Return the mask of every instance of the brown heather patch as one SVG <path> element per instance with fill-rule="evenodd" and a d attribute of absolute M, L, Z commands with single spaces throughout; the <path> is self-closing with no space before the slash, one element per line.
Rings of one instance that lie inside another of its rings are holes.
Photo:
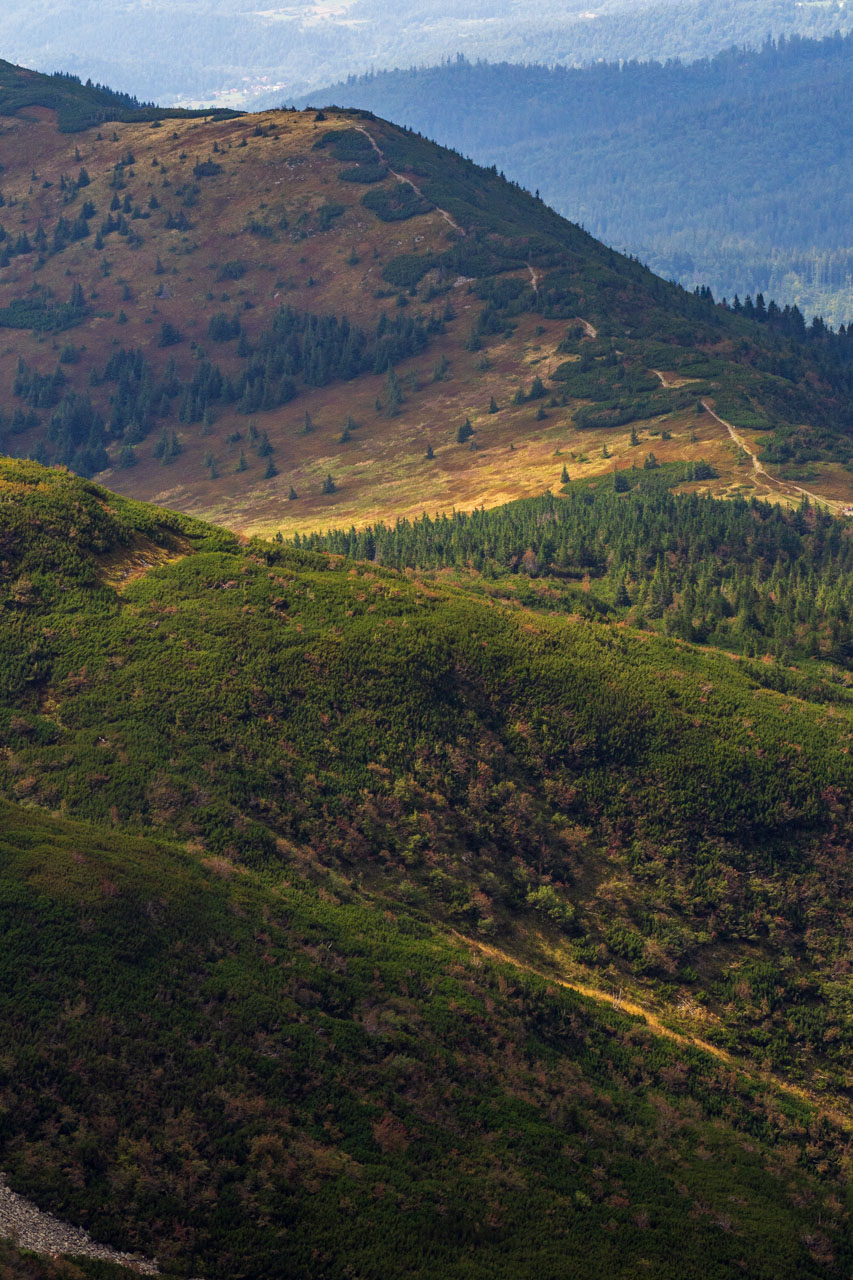
<path fill-rule="evenodd" d="M 141 348 L 157 374 L 173 356 L 181 379 L 190 379 L 201 351 L 227 374 L 239 371 L 236 343 L 212 343 L 206 334 L 210 315 L 238 310 L 250 342 L 267 326 L 281 303 L 374 326 L 382 311 L 396 312 L 396 297 L 376 298 L 383 265 L 398 254 L 445 250 L 456 236 L 439 209 L 403 222 L 383 223 L 359 203 L 366 188 L 337 178 L 344 165 L 312 144 L 329 129 L 353 127 L 351 118 L 333 113 L 318 123 L 313 113 L 275 112 L 230 121 L 166 120 L 161 127 L 120 123 L 68 136 L 57 133 L 53 111 L 41 110 L 1 121 L 0 152 L 6 201 L 0 219 L 10 236 L 43 225 L 49 238 L 61 213 L 73 220 L 85 199 L 95 204 L 91 235 L 37 266 L 36 254 L 16 258 L 0 276 L 0 307 L 40 286 L 66 301 L 75 282 L 91 300 L 91 314 L 81 326 L 55 336 L 7 329 L 0 336 L 0 388 L 10 389 L 19 357 L 42 373 L 53 372 L 63 345 L 78 347 L 79 363 L 66 367 L 71 386 L 81 392 L 118 346 Z M 706 458 L 721 474 L 701 491 L 787 499 L 743 464 L 721 424 L 690 412 L 636 426 L 642 443 L 631 448 L 628 429 L 580 433 L 572 423 L 573 402 L 536 421 L 538 403 L 511 406 L 512 394 L 539 374 L 545 382 L 564 357 L 556 353 L 567 323 L 523 315 L 512 338 L 490 339 L 479 353 L 466 350 L 466 339 L 483 304 L 462 281 L 449 294 L 456 316 L 424 354 L 401 363 L 397 371 L 406 398 L 398 417 L 388 418 L 374 407 L 385 386 L 382 375 L 303 390 L 292 404 L 254 416 L 273 444 L 277 477 L 265 480 L 266 460 L 257 457 L 245 439 L 249 418 L 221 406 L 207 436 L 199 424 L 175 425 L 184 451 L 166 467 L 151 455 L 160 427 L 136 448 L 137 465 L 130 470 L 111 469 L 97 477 L 119 492 L 193 513 L 248 534 L 292 533 L 500 503 L 558 489 L 564 462 L 574 480 L 640 462 L 651 449 L 660 461 Z M 93 237 L 110 208 L 113 166 L 130 150 L 136 161 L 126 171 L 126 194 L 151 217 L 128 221 L 144 238 L 137 249 L 113 232 L 96 252 Z M 184 210 L 192 225 L 188 231 L 165 230 L 166 215 L 183 209 L 177 191 L 195 182 L 197 201 Z M 61 177 L 75 178 L 82 164 L 92 181 L 68 207 L 62 204 Z M 851 480 L 838 468 L 824 467 L 820 477 L 833 497 L 848 497 Z M 329 201 L 346 207 L 325 233 L 316 229 L 315 210 Z M 156 343 L 164 320 L 180 329 L 185 341 L 162 350 Z M 445 297 L 408 299 L 411 312 L 445 309 Z M 246 265 L 241 280 L 217 280 L 222 263 L 238 260 Z M 194 180 L 193 165 L 212 157 L 223 173 Z M 474 427 L 473 448 L 455 443 L 457 428 L 469 416 Z M 107 415 L 112 386 L 91 389 L 92 401 Z M 450 364 L 448 381 L 433 381 L 433 369 L 444 356 Z M 273 226 L 271 238 L 245 230 L 253 219 Z M 348 443 L 339 442 L 348 415 L 359 425 Z M 321 495 L 325 475 L 332 474 L 338 492 Z M 309 436 L 299 432 L 307 410 L 316 427 Z M 216 458 L 217 479 L 202 463 L 209 450 Z M 241 448 L 245 447 L 247 470 L 234 472 Z M 32 445 L 26 433 L 15 440 L 19 453 Z M 673 435 L 666 443 L 654 434 L 663 424 Z M 245 437 L 237 446 L 225 442 L 236 429 Z M 662 382 L 676 386 L 685 381 L 662 372 Z M 486 412 L 492 395 L 501 407 L 497 415 Z M 147 210 L 152 195 L 160 208 Z"/>

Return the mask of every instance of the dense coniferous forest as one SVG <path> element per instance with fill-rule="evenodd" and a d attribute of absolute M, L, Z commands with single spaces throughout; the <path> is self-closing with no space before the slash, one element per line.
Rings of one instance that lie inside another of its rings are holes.
<path fill-rule="evenodd" d="M 203 423 L 214 407 L 233 406 L 244 416 L 288 404 L 297 394 L 297 376 L 303 384 L 319 388 L 336 379 L 353 379 L 366 372 L 384 373 L 398 361 L 422 351 L 443 326 L 440 316 L 382 316 L 371 334 L 342 317 L 309 315 L 284 306 L 253 346 L 245 340 L 239 318 L 217 313 L 210 318 L 209 333 L 215 343 L 242 337 L 243 368 L 237 376 L 223 375 L 217 363 L 201 360 L 191 379 L 180 381 L 171 363 L 158 381 L 142 350 L 121 348 L 110 356 L 102 370 L 90 376 L 90 387 L 109 386 L 109 421 L 94 409 L 90 397 L 65 388 L 68 381 L 60 363 L 53 375 L 40 375 L 20 359 L 12 393 L 31 410 L 26 414 L 20 406 L 7 421 L 0 416 L 0 430 L 6 427 L 8 452 L 14 451 L 14 435 L 42 421 L 36 410 L 50 410 L 48 432 L 35 450 L 38 460 L 59 462 L 88 477 L 110 465 L 106 445 L 112 439 L 130 447 L 143 442 L 160 418 L 187 425 Z M 154 449 L 172 448 L 174 433 L 165 428 Z M 252 442 L 259 438 L 256 427 Z"/>
<path fill-rule="evenodd" d="M 689 286 L 709 285 L 716 297 L 762 293 L 837 325 L 853 319 L 853 169 L 849 102 L 853 94 L 853 35 L 817 41 L 784 36 L 755 51 L 733 50 L 691 64 L 630 62 L 573 69 L 468 62 L 460 57 L 433 68 L 381 72 L 333 86 L 320 95 L 324 101 L 367 107 L 507 173 L 608 244 L 637 255 L 655 271 Z"/>
<path fill-rule="evenodd" d="M 297 546 L 330 551 L 400 569 L 476 571 L 492 584 L 511 582 L 520 599 L 595 616 L 627 619 L 687 640 L 716 645 L 750 655 L 769 653 L 782 660 L 823 654 L 846 667 L 853 659 L 853 627 L 849 604 L 853 590 L 853 541 L 850 529 L 828 515 L 805 507 L 796 513 L 741 499 L 722 501 L 669 492 L 671 485 L 709 478 L 710 468 L 701 464 L 659 466 L 651 452 L 638 469 L 615 471 L 610 480 L 569 486 L 566 498 L 546 497 L 467 515 L 457 513 L 411 522 L 297 538 Z"/>

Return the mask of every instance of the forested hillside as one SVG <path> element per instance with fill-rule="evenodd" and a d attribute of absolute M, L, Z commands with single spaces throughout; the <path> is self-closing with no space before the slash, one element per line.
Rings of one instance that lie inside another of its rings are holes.
<path fill-rule="evenodd" d="M 0 44 L 6 57 L 50 73 L 59 67 L 98 81 L 127 87 L 140 98 L 245 107 L 277 105 L 280 93 L 299 93 L 351 74 L 418 63 L 430 64 L 463 51 L 471 57 L 579 65 L 602 59 L 709 56 L 732 44 L 758 46 L 768 35 L 794 32 L 820 36 L 851 28 L 848 0 L 617 0 L 545 0 L 533 7 L 525 0 L 479 0 L 462 5 L 445 0 L 400 0 L 389 15 L 387 0 L 340 0 L 335 5 L 299 0 L 280 7 L 257 5 L 238 0 L 113 0 L 109 5 L 87 0 L 7 0 L 0 11 Z"/>
<path fill-rule="evenodd" d="M 772 654 L 781 659 L 827 656 L 846 667 L 853 659 L 853 629 L 848 605 L 853 589 L 853 530 L 819 510 L 783 511 L 779 506 L 736 498 L 716 503 L 692 494 L 672 494 L 673 486 L 708 479 L 711 468 L 705 463 L 660 465 L 651 451 L 637 469 L 619 471 L 597 482 L 566 483 L 562 499 L 550 495 L 493 509 L 347 531 L 339 530 L 297 538 L 297 545 L 371 560 L 398 569 L 478 571 L 496 592 L 507 590 L 528 603 L 656 628 L 684 639 L 715 645 L 749 655 Z"/>
<path fill-rule="evenodd" d="M 160 108 L 151 103 L 141 103 L 137 98 L 88 81 L 85 85 L 73 74 L 56 72 L 48 76 L 0 59 L 0 116 L 19 116 L 34 108 L 44 108 L 55 112 L 59 131 L 66 133 L 75 133 L 109 121 L 161 121 L 165 119 L 204 117 L 228 118 L 233 113 L 221 111 L 195 112 L 172 108 Z"/>
<path fill-rule="evenodd" d="M 597 597 L 558 600 L 546 583 L 560 554 L 535 543 L 544 579 L 526 562 L 527 595 L 472 575 L 460 559 L 437 574 L 254 541 L 119 497 L 66 473 L 12 461 L 0 464 L 0 925 L 0 1164 L 16 1188 L 105 1241 L 157 1257 L 167 1274 L 219 1277 L 433 1278 L 655 1276 L 842 1279 L 851 1269 L 847 1148 L 853 1039 L 844 938 L 849 922 L 853 711 L 846 662 L 754 662 L 622 626 Z M 808 509 L 788 518 L 732 508 L 778 576 L 811 543 L 844 560 L 847 533 Z M 656 528 L 654 494 L 620 494 L 627 520 L 617 541 L 641 568 L 644 503 Z M 503 542 L 521 546 L 547 507 L 507 516 Z M 714 503 L 682 525 L 713 548 Z M 472 556 L 500 531 L 498 514 L 466 541 Z"/>
<path fill-rule="evenodd" d="M 853 320 L 853 132 L 848 105 L 853 95 L 853 35 L 822 40 L 782 39 L 755 52 L 731 51 L 688 65 L 649 63 L 608 64 L 581 70 L 511 65 L 474 64 L 458 59 L 434 68 L 385 72 L 339 84 L 313 96 L 318 100 L 369 108 L 502 170 L 610 245 L 638 256 L 660 274 L 689 286 L 708 285 L 717 297 L 761 293 L 837 324 Z"/>
<path fill-rule="evenodd" d="M 251 532 L 307 531 L 536 496 L 555 485 L 567 460 L 577 480 L 633 467 L 651 447 L 660 463 L 710 463 L 704 482 L 714 492 L 770 494 L 798 503 L 805 490 L 836 506 L 853 495 L 853 331 L 834 332 L 762 297 L 724 309 L 704 289 L 689 293 L 607 247 L 498 174 L 365 112 L 284 110 L 234 118 L 161 118 L 92 86 L 11 69 L 0 80 L 2 195 L 0 210 L 0 446 L 8 453 L 108 477 L 113 487 Z M 130 113 L 131 119 L 103 120 L 104 112 Z"/>

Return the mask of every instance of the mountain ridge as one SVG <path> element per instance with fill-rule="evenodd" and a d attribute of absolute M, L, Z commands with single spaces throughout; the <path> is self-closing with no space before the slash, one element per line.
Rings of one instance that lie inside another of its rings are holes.
<path fill-rule="evenodd" d="M 709 286 L 717 297 L 762 293 L 837 325 L 853 319 L 848 195 L 851 183 L 846 158 L 849 148 L 844 105 L 850 94 L 850 35 L 815 40 L 784 38 L 755 50 L 735 48 L 696 62 L 615 62 L 584 69 L 454 60 L 439 66 L 377 72 L 321 89 L 311 100 L 366 107 L 498 168 L 531 189 L 540 188 L 550 204 L 600 238 L 639 257 L 659 273 L 688 287 Z"/>
<path fill-rule="evenodd" d="M 109 1245 L 158 1261 L 164 1275 L 230 1280 L 444 1280 L 733 1279 L 843 1280 L 853 1266 L 849 1161 L 853 1035 L 845 939 L 852 930 L 853 526 L 830 513 L 853 475 L 851 336 L 757 297 L 732 310 L 652 276 L 506 180 L 365 111 L 282 111 L 247 117 L 114 120 L 65 134 L 45 100 L 0 118 L 0 386 L 9 390 L 2 445 L 29 456 L 0 460 L 0 1167 L 15 1192 Z M 122 1273 L 101 1259 L 38 1260 L 0 1241 L 0 1265 L 16 1280 L 117 1280 Z"/>
<path fill-rule="evenodd" d="M 633 462 L 634 439 L 652 440 L 662 461 L 708 460 L 720 475 L 717 491 L 764 483 L 738 455 L 724 427 L 696 407 L 705 395 L 779 477 L 843 503 L 850 496 L 850 340 L 774 305 L 724 312 L 704 290 L 694 297 L 606 247 L 497 175 L 377 119 L 356 113 L 276 112 L 254 117 L 136 122 L 62 136 L 47 109 L 43 119 L 10 117 L 2 142 L 4 207 L 0 211 L 0 320 L 7 338 L 0 369 L 14 407 L 0 425 L 6 451 L 104 474 L 112 486 L 253 533 L 323 528 L 331 521 L 364 525 L 403 513 L 491 505 L 551 488 L 566 456 L 592 475 Z"/>

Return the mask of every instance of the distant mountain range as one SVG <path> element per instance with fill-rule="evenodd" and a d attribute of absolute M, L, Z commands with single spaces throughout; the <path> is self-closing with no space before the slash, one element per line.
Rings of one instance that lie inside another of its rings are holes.
<path fill-rule="evenodd" d="M 601 60 L 711 56 L 731 44 L 758 46 L 770 34 L 797 33 L 820 36 L 851 28 L 853 14 L 848 0 L 608 0 L 482 0 L 459 4 L 446 0 L 336 0 L 295 0 L 279 6 L 234 0 L 115 0 L 107 5 L 90 0 L 6 0 L 0 13 L 0 50 L 6 58 L 48 72 L 61 68 L 165 102 L 261 107 L 274 104 L 270 94 L 299 94 L 353 73 L 437 62 L 460 51 L 472 58 L 579 65 Z"/>
<path fill-rule="evenodd" d="M 820 40 L 784 39 L 753 52 L 731 51 L 687 65 L 656 63 L 600 66 L 575 70 L 453 60 L 438 67 L 386 72 L 343 82 L 312 95 L 312 100 L 364 107 L 406 124 L 484 164 L 494 164 L 609 244 L 638 256 L 657 272 L 689 286 L 708 285 L 717 297 L 762 293 L 838 324 L 853 319 L 853 123 L 848 105 L 853 98 L 853 36 Z"/>

